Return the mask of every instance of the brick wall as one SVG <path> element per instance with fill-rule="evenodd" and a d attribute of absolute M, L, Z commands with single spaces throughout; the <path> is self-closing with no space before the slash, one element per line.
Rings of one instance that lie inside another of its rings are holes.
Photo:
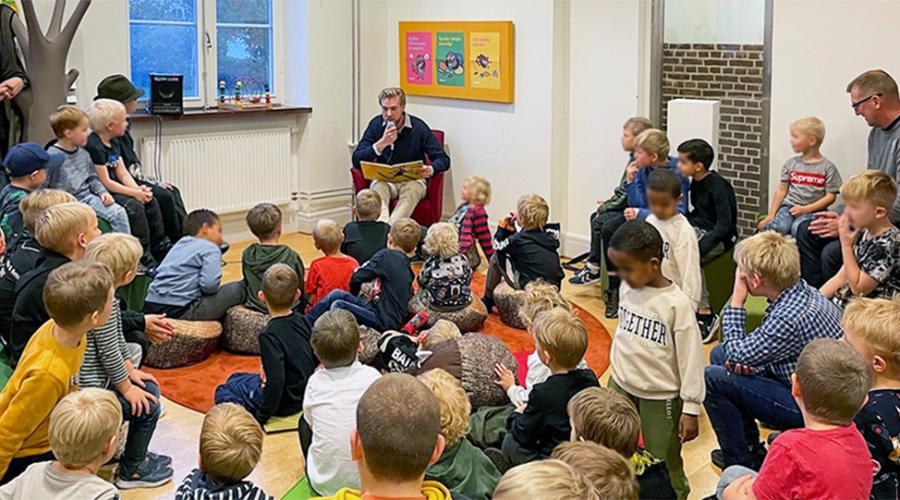
<path fill-rule="evenodd" d="M 707 44 L 663 44 L 662 127 L 666 127 L 666 103 L 673 98 L 701 98 L 721 101 L 720 116 L 721 124 L 717 168 L 734 186 L 738 205 L 738 223 L 741 236 L 747 236 L 755 230 L 757 216 L 766 200 L 767 182 L 763 179 L 762 162 L 763 113 L 762 108 L 763 66 L 763 45 Z"/>

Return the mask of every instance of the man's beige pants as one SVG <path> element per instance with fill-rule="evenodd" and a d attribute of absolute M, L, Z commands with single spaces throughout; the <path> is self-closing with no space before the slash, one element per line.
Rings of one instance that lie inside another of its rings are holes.
<path fill-rule="evenodd" d="M 382 207 L 379 221 L 386 222 L 392 224 L 398 220 L 410 217 L 418 203 L 425 197 L 426 191 L 426 180 L 421 180 L 411 181 L 400 183 L 389 183 L 376 181 L 372 181 L 371 188 L 379 194 L 382 200 Z M 392 213 L 389 214 L 389 204 L 391 199 L 397 199 L 398 201 Z"/>

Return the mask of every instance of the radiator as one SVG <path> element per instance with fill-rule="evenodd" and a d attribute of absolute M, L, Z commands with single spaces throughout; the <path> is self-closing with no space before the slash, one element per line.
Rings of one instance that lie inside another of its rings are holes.
<path fill-rule="evenodd" d="M 188 211 L 199 208 L 207 208 L 220 213 L 244 211 L 261 202 L 284 204 L 290 201 L 293 182 L 291 162 L 291 132 L 288 128 L 249 132 L 238 132 L 204 136 L 164 136 L 161 141 L 161 150 L 157 152 L 157 141 L 154 137 L 144 138 L 142 145 L 142 158 L 146 175 L 153 175 L 158 157 L 161 179 L 179 187 Z"/>

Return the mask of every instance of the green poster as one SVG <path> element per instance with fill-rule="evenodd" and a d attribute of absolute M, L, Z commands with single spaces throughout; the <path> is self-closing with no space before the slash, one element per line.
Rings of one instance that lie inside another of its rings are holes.
<path fill-rule="evenodd" d="M 436 35 L 436 51 L 437 81 L 438 85 L 462 87 L 465 85 L 464 56 L 464 33 L 460 32 L 438 32 Z"/>

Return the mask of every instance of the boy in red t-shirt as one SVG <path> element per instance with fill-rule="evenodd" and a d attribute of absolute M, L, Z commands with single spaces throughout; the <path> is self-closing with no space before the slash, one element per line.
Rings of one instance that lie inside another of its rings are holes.
<path fill-rule="evenodd" d="M 326 255 L 313 261 L 306 277 L 305 290 L 309 298 L 310 307 L 317 303 L 330 292 L 335 289 L 349 291 L 349 284 L 350 278 L 359 265 L 355 259 L 340 253 L 340 247 L 344 239 L 341 229 L 332 219 L 322 219 L 315 224 L 312 232 L 316 248 Z"/>
<path fill-rule="evenodd" d="M 872 483 L 872 467 L 869 452 L 865 441 L 853 423 L 853 419 L 864 403 L 873 381 L 872 373 L 866 361 L 848 343 L 832 339 L 818 339 L 809 343 L 800 355 L 795 372 L 792 376 L 792 393 L 803 415 L 805 428 L 785 431 L 771 445 L 766 458 L 758 474 L 750 469 L 740 466 L 732 466 L 722 472 L 717 493 L 717 498 L 732 499 L 868 499 Z"/>

